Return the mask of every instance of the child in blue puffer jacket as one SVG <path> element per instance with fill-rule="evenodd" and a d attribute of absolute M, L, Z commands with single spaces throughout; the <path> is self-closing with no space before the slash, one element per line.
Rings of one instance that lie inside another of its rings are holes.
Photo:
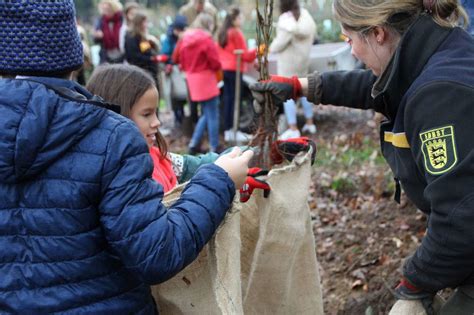
<path fill-rule="evenodd" d="M 95 70 L 87 85 L 87 89 L 92 93 L 111 103 L 120 105 L 122 115 L 133 120 L 147 141 L 154 164 L 153 178 L 163 186 L 165 193 L 174 188 L 177 184 L 186 182 L 193 176 L 200 166 L 214 162 L 218 158 L 218 154 L 211 152 L 199 156 L 183 155 L 168 152 L 166 141 L 159 131 L 160 122 L 157 116 L 158 92 L 150 75 L 136 66 L 119 64 L 101 66 Z"/>
<path fill-rule="evenodd" d="M 40 1 L 28 0 L 0 1 L 0 76 L 9 77 L 0 80 L 0 176 L 0 313 L 38 314 L 62 312 L 102 314 L 153 314 L 157 311 L 148 286 L 167 280 L 193 261 L 220 224 L 232 202 L 236 188 L 240 187 L 246 178 L 248 162 L 253 153 L 249 150 L 241 155 L 238 149 L 199 169 L 184 190 L 180 199 L 168 210 L 162 203 L 163 187 L 151 179 L 153 165 L 146 142 L 133 122 L 110 110 L 119 110 L 68 79 L 72 71 L 78 69 L 83 61 L 82 48 L 75 24 L 73 0 Z"/>

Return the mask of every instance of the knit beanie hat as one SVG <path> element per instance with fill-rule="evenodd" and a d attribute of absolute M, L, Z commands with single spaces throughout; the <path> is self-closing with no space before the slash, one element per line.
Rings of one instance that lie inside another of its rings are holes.
<path fill-rule="evenodd" d="M 76 26 L 75 17 L 75 10 L 73 0 L 0 0 L 0 75 L 32 75 L 45 76 L 66 74 L 81 67 L 83 63 L 83 49 Z"/>

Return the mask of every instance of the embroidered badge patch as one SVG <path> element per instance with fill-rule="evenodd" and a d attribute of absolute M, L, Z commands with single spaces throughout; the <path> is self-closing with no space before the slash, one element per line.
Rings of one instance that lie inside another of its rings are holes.
<path fill-rule="evenodd" d="M 437 175 L 447 172 L 457 163 L 457 157 L 453 126 L 447 126 L 439 128 L 433 129 L 419 134 L 422 142 L 422 151 L 424 158 L 424 162 L 425 168 L 430 174 Z"/>

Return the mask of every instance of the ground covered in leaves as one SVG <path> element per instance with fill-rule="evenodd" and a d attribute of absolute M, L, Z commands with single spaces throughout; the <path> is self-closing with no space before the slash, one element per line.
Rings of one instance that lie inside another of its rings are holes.
<path fill-rule="evenodd" d="M 380 152 L 378 127 L 380 118 L 372 112 L 319 106 L 316 111 L 316 119 L 318 127 L 317 141 L 319 150 L 313 176 L 313 186 L 311 190 L 310 206 L 314 220 L 314 233 L 316 240 L 316 249 L 321 268 L 325 309 L 326 314 L 387 314 L 394 301 L 389 289 L 399 280 L 404 259 L 412 253 L 419 244 L 424 233 L 426 222 L 425 216 L 403 197 L 400 205 L 393 200 L 395 186 L 392 174 Z"/>
<path fill-rule="evenodd" d="M 393 200 L 394 186 L 393 177 L 380 152 L 378 129 L 379 119 L 373 112 L 338 108 L 330 106 L 317 106 L 315 113 L 318 132 L 313 138 L 317 142 L 318 152 L 313 170 L 309 201 L 314 228 L 316 250 L 321 269 L 321 273 L 325 314 L 334 315 L 359 314 L 372 315 L 387 314 L 394 300 L 388 288 L 394 285 L 400 277 L 403 260 L 411 254 L 418 245 L 425 231 L 426 219 L 415 207 L 403 197 L 400 205 Z M 171 152 L 186 152 L 187 138 L 174 131 L 168 138 Z"/>

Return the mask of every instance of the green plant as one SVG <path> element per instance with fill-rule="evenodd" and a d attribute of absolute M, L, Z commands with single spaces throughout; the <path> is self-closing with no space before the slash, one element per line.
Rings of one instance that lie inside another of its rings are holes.
<path fill-rule="evenodd" d="M 355 191 L 356 190 L 356 186 L 354 182 L 351 178 L 347 177 L 342 177 L 336 176 L 338 177 L 335 177 L 331 184 L 331 188 L 339 193 L 350 193 Z"/>
<path fill-rule="evenodd" d="M 363 164 L 372 162 L 376 165 L 385 165 L 385 161 L 378 146 L 374 141 L 365 138 L 360 147 L 350 147 L 350 146 L 341 144 L 336 147 L 332 146 L 318 146 L 318 151 L 317 153 L 315 167 L 328 167 L 331 169 L 344 169 L 357 167 Z"/>
<path fill-rule="evenodd" d="M 320 43 L 334 42 L 338 42 L 342 41 L 341 36 L 341 29 L 339 23 L 337 23 L 334 19 L 330 18 L 322 20 L 316 20 L 317 22 L 318 34 L 318 38 Z"/>

